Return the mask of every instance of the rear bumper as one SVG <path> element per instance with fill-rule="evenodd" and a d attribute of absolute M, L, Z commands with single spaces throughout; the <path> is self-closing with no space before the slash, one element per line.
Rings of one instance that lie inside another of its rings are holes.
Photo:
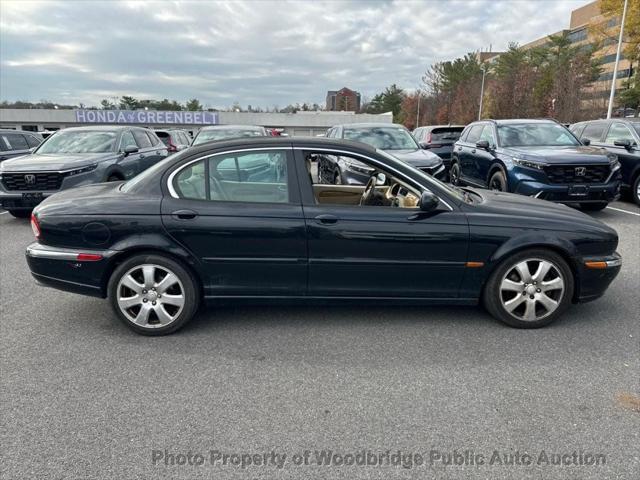
<path fill-rule="evenodd" d="M 104 298 L 106 294 L 106 284 L 104 280 L 110 258 L 118 252 L 110 250 L 84 250 L 53 247 L 36 242 L 28 246 L 26 250 L 26 259 L 32 275 L 39 284 L 65 291 Z M 100 260 L 83 260 L 80 254 L 87 254 L 93 256 L 99 256 Z"/>
<path fill-rule="evenodd" d="M 620 271 L 622 264 L 622 258 L 620 254 L 616 252 L 614 254 L 604 257 L 587 257 L 583 258 L 581 263 L 578 267 L 578 277 L 580 280 L 575 296 L 575 301 L 581 303 L 592 301 L 602 296 Z"/>

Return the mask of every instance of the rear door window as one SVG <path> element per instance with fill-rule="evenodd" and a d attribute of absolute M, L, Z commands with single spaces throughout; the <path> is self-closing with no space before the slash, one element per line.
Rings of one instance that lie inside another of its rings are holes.
<path fill-rule="evenodd" d="M 29 146 L 26 139 L 23 135 L 19 134 L 8 133 L 8 134 L 3 135 L 3 137 L 10 150 L 28 150 Z"/>
<path fill-rule="evenodd" d="M 136 142 L 137 144 L 140 149 L 144 149 L 148 148 L 152 146 L 152 144 L 150 140 L 145 131 L 141 130 L 133 130 L 133 134 Z"/>
<path fill-rule="evenodd" d="M 585 138 L 590 140 L 592 142 L 600 142 L 606 128 L 606 123 L 602 122 L 595 122 L 587 124 L 580 138 Z"/>

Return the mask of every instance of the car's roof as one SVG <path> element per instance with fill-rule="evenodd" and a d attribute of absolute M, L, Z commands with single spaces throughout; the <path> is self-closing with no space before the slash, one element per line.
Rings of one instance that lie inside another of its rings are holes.
<path fill-rule="evenodd" d="M 416 131 L 418 129 L 426 129 L 431 130 L 439 128 L 465 128 L 465 125 L 453 124 L 442 124 L 440 125 L 429 125 L 416 127 Z"/>
<path fill-rule="evenodd" d="M 289 148 L 293 147 L 314 148 L 353 148 L 365 151 L 369 153 L 375 153 L 376 149 L 366 144 L 354 141 L 338 139 L 332 139 L 324 137 L 279 137 L 263 136 L 261 137 L 239 138 L 220 141 L 204 142 L 190 148 L 189 151 L 196 153 L 214 148 L 219 150 L 236 147 L 239 148 L 259 148 L 260 146 Z"/>
<path fill-rule="evenodd" d="M 40 132 L 30 131 L 26 130 L 14 129 L 0 129 L 0 133 L 26 133 L 31 134 L 40 135 Z"/>
<path fill-rule="evenodd" d="M 90 126 L 70 127 L 59 130 L 60 131 L 120 131 L 125 129 L 134 127 L 137 128 L 146 128 L 141 126 L 123 125 L 92 125 Z"/>
<path fill-rule="evenodd" d="M 490 121 L 500 125 L 518 124 L 529 123 L 529 124 L 536 123 L 542 124 L 545 123 L 552 123 L 556 124 L 559 123 L 552 119 L 530 119 L 524 118 L 522 119 L 503 119 L 495 120 L 491 119 L 481 120 L 482 121 Z"/>
<path fill-rule="evenodd" d="M 379 122 L 381 123 L 368 122 L 370 123 L 352 123 L 337 125 L 336 126 L 344 128 L 356 128 L 360 129 L 369 128 L 378 128 L 382 127 L 399 128 L 405 129 L 404 125 L 392 123 L 385 123 Z"/>
<path fill-rule="evenodd" d="M 200 130 L 227 129 L 236 129 L 255 130 L 262 129 L 265 127 L 254 125 L 206 125 L 208 126 L 203 126 Z"/>

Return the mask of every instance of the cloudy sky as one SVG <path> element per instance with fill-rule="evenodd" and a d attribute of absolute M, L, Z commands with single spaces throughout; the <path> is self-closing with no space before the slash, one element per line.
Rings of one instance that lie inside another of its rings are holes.
<path fill-rule="evenodd" d="M 170 98 L 183 102 L 194 96 L 209 107 L 227 107 L 236 102 L 264 107 L 298 102 L 323 103 L 327 90 L 348 86 L 369 97 L 392 83 L 415 89 L 428 65 L 481 49 L 503 50 L 510 42 L 523 43 L 567 27 L 571 10 L 588 2 L 584 0 L 501 0 L 388 1 L 280 1 L 162 1 L 158 2 L 112 1 L 54 1 L 0 0 L 0 99 L 96 104 L 103 98 L 130 95 L 141 98 Z"/>

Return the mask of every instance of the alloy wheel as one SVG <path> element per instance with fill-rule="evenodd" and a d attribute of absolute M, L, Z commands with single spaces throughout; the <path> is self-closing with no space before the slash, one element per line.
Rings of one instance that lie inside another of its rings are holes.
<path fill-rule="evenodd" d="M 547 260 L 533 258 L 521 261 L 509 269 L 500 284 L 500 298 L 503 308 L 511 315 L 519 320 L 532 322 L 540 320 L 553 313 L 560 305 L 565 288 L 565 282 L 559 267 Z"/>
<path fill-rule="evenodd" d="M 155 328 L 164 327 L 174 322 L 183 310 L 185 303 L 185 290 L 177 275 L 168 268 L 152 264 L 144 264 L 133 267 L 125 273 L 118 282 L 116 292 L 116 299 L 118 307 L 128 320 L 137 325 L 144 328 Z"/>

